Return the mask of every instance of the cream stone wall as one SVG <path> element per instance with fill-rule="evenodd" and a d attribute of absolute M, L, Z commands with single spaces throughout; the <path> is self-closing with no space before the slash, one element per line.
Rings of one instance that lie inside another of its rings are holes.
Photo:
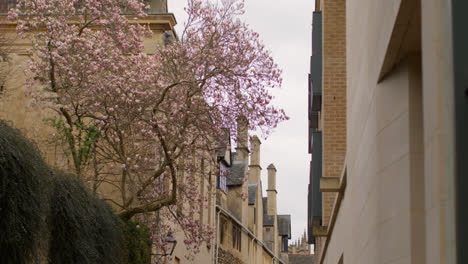
<path fill-rule="evenodd" d="M 73 172 L 73 167 L 71 161 L 63 154 L 66 150 L 65 146 L 54 137 L 55 129 L 45 123 L 44 120 L 56 116 L 56 114 L 48 103 L 35 101 L 31 95 L 31 91 L 36 91 L 38 87 L 27 88 L 25 83 L 28 78 L 29 58 L 30 54 L 26 50 L 32 47 L 32 40 L 28 38 L 22 39 L 17 36 L 15 32 L 16 23 L 8 20 L 5 15 L 0 15 L 0 33 L 8 35 L 8 38 L 14 40 L 9 44 L 10 58 L 10 64 L 8 67 L 8 74 L 4 84 L 3 89 L 0 93 L 0 118 L 8 121 L 12 126 L 21 130 L 23 134 L 37 144 L 44 158 L 51 166 Z M 163 45 L 163 33 L 166 31 L 172 32 L 172 29 L 176 22 L 172 14 L 160 14 L 158 15 L 150 15 L 137 21 L 148 25 L 153 32 L 153 36 L 144 39 L 145 52 L 153 54 L 156 49 L 157 45 Z M 105 193 L 106 197 L 113 197 L 116 201 L 120 201 L 120 191 L 110 184 L 102 184 L 97 192 Z M 2 71 L 6 65 L 2 64 Z"/>
<path fill-rule="evenodd" d="M 215 213 L 215 206 L 218 198 L 218 202 L 226 201 L 226 195 L 220 190 L 216 189 L 216 177 L 215 172 L 217 169 L 217 165 L 213 162 L 214 158 L 211 154 L 206 152 L 192 159 L 195 164 L 201 164 L 200 169 L 196 174 L 196 176 L 199 181 L 199 193 L 205 195 L 207 199 L 205 208 L 201 208 L 201 214 L 192 215 L 194 220 L 198 220 L 201 225 L 209 225 L 216 232 L 217 215 Z M 166 264 L 175 263 L 179 264 L 198 263 L 212 263 L 216 249 L 215 244 L 216 242 L 214 238 L 210 243 L 203 243 L 199 245 L 200 252 L 192 257 L 194 259 L 187 258 L 188 252 L 184 242 L 187 238 L 185 234 L 178 224 L 174 223 L 172 227 L 176 230 L 174 237 L 177 241 L 177 245 L 172 256 L 172 260 L 165 258 L 164 260 Z M 217 234 L 213 233 L 213 238 Z M 227 236 L 224 241 L 227 241 Z M 175 261 L 177 257 L 178 262 Z"/>
<path fill-rule="evenodd" d="M 258 186 L 256 201 L 257 211 L 257 215 L 256 221 L 257 223 L 255 232 L 259 241 L 264 241 L 265 239 L 263 235 L 263 213 L 262 190 L 262 186 L 260 183 Z M 255 251 L 254 259 L 255 263 L 262 263 L 262 258 L 263 258 L 262 254 L 263 250 L 259 244 L 255 243 Z"/>
<path fill-rule="evenodd" d="M 6 120 L 10 125 L 21 130 L 23 134 L 37 144 L 44 158 L 51 166 L 63 168 L 68 168 L 68 160 L 62 156 L 63 151 L 61 146 L 55 140 L 52 135 L 56 131 L 44 123 L 43 119 L 55 116 L 55 113 L 49 108 L 47 104 L 37 104 L 29 94 L 29 92 L 25 85 L 27 77 L 28 62 L 29 58 L 25 53 L 25 49 L 29 46 L 24 40 L 16 40 L 11 44 L 13 53 L 9 54 L 9 65 L 2 65 L 2 67 L 8 67 L 8 71 L 3 88 L 0 94 L 0 119 Z"/>
<path fill-rule="evenodd" d="M 263 227 L 263 201 L 261 185 L 260 148 L 261 143 L 257 136 L 253 136 L 250 142 L 251 153 L 247 147 L 247 133 L 246 129 L 239 129 L 238 136 L 238 145 L 236 149 L 236 160 L 240 159 L 250 163 L 248 167 L 249 171 L 245 171 L 244 175 L 248 176 L 248 180 L 239 186 L 229 186 L 226 201 L 226 207 L 222 206 L 222 217 L 227 221 L 227 226 L 224 232 L 224 239 L 220 246 L 223 251 L 233 256 L 239 263 L 272 263 L 272 254 L 275 255 L 275 263 L 279 263 L 277 259 L 280 255 L 279 247 L 280 239 L 278 235 L 278 227 L 276 213 L 276 170 L 273 164 L 268 165 L 268 199 L 266 211 L 270 210 L 269 214 L 274 214 L 274 221 L 273 226 Z M 236 220 L 241 222 L 245 228 L 242 229 L 241 237 L 242 241 L 240 250 L 232 245 L 232 228 L 233 224 Z M 248 194 L 248 183 L 258 183 L 256 192 L 255 203 L 249 206 L 247 197 L 244 196 Z M 220 263 L 227 263 L 224 256 Z M 256 219 L 254 224 L 254 214 Z"/>
<path fill-rule="evenodd" d="M 193 263 L 212 263 L 212 255 L 213 251 L 211 245 L 202 244 L 200 247 L 200 253 L 194 256 L 194 259 L 188 259 L 185 257 L 187 253 L 185 246 L 183 241 L 186 239 L 185 234 L 180 230 L 173 236 L 177 240 L 177 244 L 174 250 L 172 257 L 172 261 L 167 257 L 160 257 L 165 260 L 165 264 L 175 263 L 175 257 L 179 258 L 179 263 L 186 263 L 184 264 Z"/>
<path fill-rule="evenodd" d="M 455 233 L 454 184 L 453 180 L 455 172 L 454 165 L 455 161 L 454 140 L 454 121 L 453 74 L 451 22 L 449 1 L 441 0 L 426 0 L 422 2 L 422 25 L 423 87 L 424 123 L 424 143 L 425 153 L 424 157 L 425 181 L 425 191 L 426 197 L 425 201 L 426 237 L 426 264 L 455 263 Z"/>
<path fill-rule="evenodd" d="M 19 129 L 30 139 L 37 144 L 45 160 L 52 166 L 67 170 L 72 170 L 68 160 L 63 154 L 63 146 L 52 137 L 55 130 L 42 120 L 55 116 L 55 112 L 51 110 L 47 104 L 36 102 L 29 94 L 29 89 L 26 88 L 25 83 L 28 78 L 29 56 L 26 49 L 31 47 L 31 39 L 17 39 L 15 31 L 15 23 L 8 21 L 6 16 L 0 16 L 0 34 L 5 34 L 14 41 L 9 43 L 10 59 L 9 65 L 2 64 L 1 72 L 8 71 L 3 88 L 0 92 L 0 119 L 4 119 L 13 126 Z M 152 38 L 144 38 L 145 52 L 153 54 L 157 46 L 164 44 L 163 35 L 165 31 L 171 32 L 175 22 L 174 16 L 167 14 L 150 15 L 138 21 L 150 26 L 153 32 Z M 179 231 L 173 234 L 179 243 L 174 252 L 174 256 L 178 256 L 180 263 L 193 263 L 185 258 L 186 250 L 183 242 L 185 238 L 183 232 Z M 212 261 L 213 255 L 212 245 L 201 245 L 201 252 L 195 256 L 194 263 L 208 263 Z M 203 209 L 203 213 L 198 218 L 205 224 L 215 225 L 213 204 L 215 200 L 214 194 L 210 201 L 208 208 Z M 215 184 L 215 177 L 211 178 L 212 183 L 207 176 L 209 171 L 215 171 L 212 167 L 207 166 L 204 175 L 200 175 L 202 189 L 202 193 L 208 193 L 209 188 Z M 120 193 L 110 185 L 102 185 L 98 192 L 105 193 L 106 197 L 114 197 L 117 201 Z M 208 164 L 209 157 L 206 158 Z"/>
<path fill-rule="evenodd" d="M 44 119 L 55 116 L 55 112 L 51 110 L 48 104 L 41 102 L 36 102 L 30 95 L 30 89 L 27 89 L 25 83 L 28 78 L 29 56 L 27 49 L 32 48 L 30 39 L 21 39 L 16 36 L 15 30 L 16 24 L 8 20 L 5 15 L 0 15 L 0 34 L 6 34 L 11 41 L 8 48 L 10 52 L 10 65 L 8 65 L 8 73 L 2 90 L 0 93 L 0 118 L 8 121 L 13 126 L 21 130 L 25 135 L 38 145 L 45 159 L 50 165 L 66 169 L 70 167 L 67 160 L 63 155 L 63 148 L 52 135 L 55 131 L 50 126 L 45 124 Z M 153 32 L 152 37 L 144 40 L 145 48 L 145 52 L 151 53 L 155 51 L 156 46 L 163 43 L 162 35 L 164 31 L 171 30 L 175 23 L 175 18 L 171 15 L 155 15 L 145 17 L 142 22 L 149 25 Z M 2 64 L 2 73 L 7 65 Z"/>
<path fill-rule="evenodd" d="M 346 167 L 347 181 L 342 202 L 327 242 L 316 247 L 316 263 L 387 263 L 455 263 L 455 251 L 453 187 L 452 177 L 454 156 L 453 119 L 453 99 L 449 88 L 453 85 L 449 17 L 449 10 L 446 1 L 436 0 L 422 1 L 421 7 L 413 0 L 392 1 L 380 0 L 346 0 L 347 60 L 347 134 Z M 393 46 L 389 43 L 400 37 L 400 45 Z M 419 8 L 421 12 L 421 28 L 417 25 Z M 381 69 L 388 67 L 382 79 Z M 421 43 L 418 42 L 417 34 L 422 34 Z M 325 245 L 326 251 L 322 251 L 321 245 Z"/>
<path fill-rule="evenodd" d="M 396 69 L 394 73 L 381 83 L 373 87 L 374 92 L 369 101 L 368 114 L 364 117 L 368 121 L 362 126 L 349 124 L 350 132 L 357 131 L 356 137 L 350 137 L 350 144 L 356 144 L 356 154 L 348 152 L 347 170 L 348 174 L 348 183 L 344 197 L 328 248 L 325 263 L 337 263 L 343 253 L 346 263 L 425 263 L 414 260 L 411 242 L 416 237 L 424 232 L 413 234 L 412 222 L 416 216 L 411 205 L 411 179 L 421 175 L 419 171 L 412 171 L 412 167 L 417 166 L 416 156 L 421 154 L 412 153 L 410 148 L 411 130 L 409 126 L 410 122 L 411 91 L 418 88 L 411 85 L 413 77 L 411 67 L 418 67 L 406 62 Z"/>

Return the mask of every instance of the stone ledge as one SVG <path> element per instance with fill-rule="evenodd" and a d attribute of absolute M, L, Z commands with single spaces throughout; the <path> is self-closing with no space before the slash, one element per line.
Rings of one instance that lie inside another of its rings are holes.
<path fill-rule="evenodd" d="M 336 177 L 323 177 L 321 178 L 320 179 L 320 192 L 339 192 L 340 190 L 340 178 Z"/>

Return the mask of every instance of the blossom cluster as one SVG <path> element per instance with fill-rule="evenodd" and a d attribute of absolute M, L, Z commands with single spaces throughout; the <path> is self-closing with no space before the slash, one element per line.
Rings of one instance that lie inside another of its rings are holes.
<path fill-rule="evenodd" d="M 163 246 L 168 226 L 160 219 L 160 214 L 165 214 L 165 219 L 174 219 L 185 231 L 186 245 L 194 253 L 199 253 L 201 241 L 209 242 L 213 235 L 212 229 L 193 217 L 207 206 L 208 193 L 201 193 L 199 186 L 200 163 L 189 161 L 214 151 L 215 142 L 223 133 L 223 129 L 236 130 L 236 118 L 244 115 L 249 121 L 250 129 L 260 129 L 266 137 L 278 123 L 287 119 L 285 112 L 272 105 L 271 89 L 281 87 L 281 71 L 261 41 L 259 35 L 238 18 L 245 12 L 243 0 L 222 1 L 220 5 L 208 1 L 188 0 L 186 10 L 188 18 L 179 41 L 157 46 L 155 54 L 145 54 L 143 40 L 154 34 L 146 25 L 138 23 L 138 19 L 145 16 L 146 5 L 140 0 L 19 0 L 17 7 L 9 11 L 9 18 L 18 22 L 17 31 L 24 39 L 32 36 L 33 46 L 30 68 L 31 78 L 28 82 L 35 100 L 53 102 L 54 108 L 66 127 L 68 149 L 73 158 L 76 171 L 96 186 L 96 182 L 110 184 L 120 190 L 120 198 L 112 202 L 123 216 L 130 217 L 145 213 L 153 222 L 147 223 L 153 234 L 154 243 Z M 93 155 L 79 155 L 84 150 L 93 149 Z M 86 136 L 90 130 L 94 133 L 92 138 Z"/>

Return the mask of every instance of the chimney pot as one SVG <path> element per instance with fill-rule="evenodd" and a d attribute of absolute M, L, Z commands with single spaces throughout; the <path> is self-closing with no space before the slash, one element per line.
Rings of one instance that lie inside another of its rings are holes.
<path fill-rule="evenodd" d="M 238 160 L 243 160 L 247 161 L 248 159 L 248 155 L 249 151 L 248 146 L 248 121 L 246 117 L 242 115 L 238 117 L 237 122 L 237 142 L 236 155 L 238 158 Z"/>
<path fill-rule="evenodd" d="M 277 207 L 276 200 L 277 191 L 276 188 L 276 169 L 274 165 L 270 164 L 267 168 L 268 172 L 268 186 L 267 193 L 268 215 L 276 215 L 276 205 Z"/>

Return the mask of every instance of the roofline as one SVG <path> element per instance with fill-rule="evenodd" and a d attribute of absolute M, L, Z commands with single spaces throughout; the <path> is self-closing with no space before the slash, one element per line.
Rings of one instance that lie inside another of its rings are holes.
<path fill-rule="evenodd" d="M 216 205 L 215 208 L 216 208 L 226 216 L 230 217 L 233 220 L 242 227 L 243 231 L 244 230 L 256 240 L 258 245 L 259 244 L 262 245 L 265 250 L 266 248 L 267 253 L 274 259 L 276 258 L 280 263 L 285 264 L 286 264 L 283 260 L 276 256 L 267 246 L 265 242 L 259 240 L 256 235 L 242 223 L 233 215 L 228 211 L 218 205 Z"/>

